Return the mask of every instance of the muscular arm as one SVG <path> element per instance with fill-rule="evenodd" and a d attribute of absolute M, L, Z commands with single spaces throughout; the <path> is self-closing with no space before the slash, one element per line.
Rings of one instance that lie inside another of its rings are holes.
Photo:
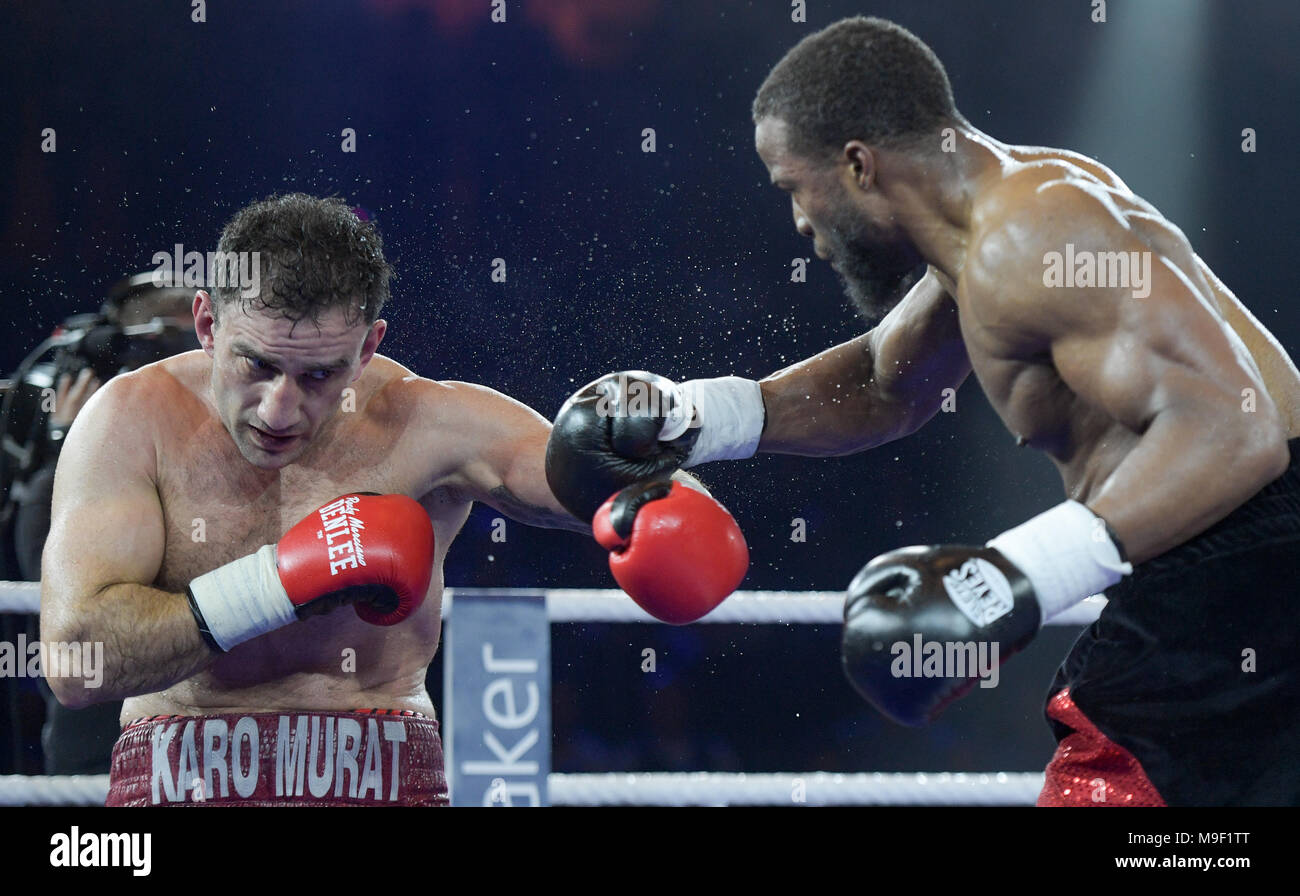
<path fill-rule="evenodd" d="M 936 414 L 943 402 L 945 389 L 959 387 L 971 370 L 959 328 L 956 305 L 932 272 L 928 272 L 899 304 L 871 331 L 760 380 L 767 418 L 759 451 L 810 456 L 849 455 L 911 434 Z"/>
<path fill-rule="evenodd" d="M 450 382 L 434 384 L 439 391 L 440 415 L 454 414 L 457 437 L 455 451 L 457 459 L 453 473 L 439 484 L 464 499 L 483 502 L 515 520 L 538 527 L 563 529 L 590 534 L 590 526 L 570 515 L 557 501 L 548 486 L 545 474 L 545 453 L 552 425 L 537 413 L 521 403 L 489 388 L 467 383 Z"/>
<path fill-rule="evenodd" d="M 51 525 L 42 563 L 41 592 L 41 634 L 44 641 L 103 643 L 102 686 L 90 689 L 80 679 L 51 677 L 48 682 L 59 701 L 72 708 L 162 690 L 210 665 L 216 655 L 203 643 L 184 594 L 174 594 L 148 586 L 159 574 L 165 544 L 163 514 L 154 480 L 156 466 L 152 436 L 137 421 L 148 418 L 140 409 L 148 397 L 137 377 L 123 376 L 101 389 L 78 417 L 62 450 L 54 487 Z"/>
<path fill-rule="evenodd" d="M 1060 378 L 1075 394 L 1139 436 L 1136 444 L 1086 500 L 1091 510 L 1111 524 L 1134 563 L 1154 557 L 1200 533 L 1232 511 L 1285 469 L 1288 459 L 1281 419 L 1248 357 L 1239 353 L 1207 299 L 1175 265 L 1140 239 L 1111 208 L 1089 191 L 1066 183 L 1041 187 L 966 263 L 971 309 L 987 324 L 1023 340 L 1022 353 L 1047 352 Z M 1138 299 L 1132 287 L 1050 288 L 1043 284 L 1044 253 L 1063 250 L 1068 239 L 1078 251 L 1151 253 L 1150 294 Z M 1244 400 L 1248 388 L 1256 396 L 1252 411 Z"/>

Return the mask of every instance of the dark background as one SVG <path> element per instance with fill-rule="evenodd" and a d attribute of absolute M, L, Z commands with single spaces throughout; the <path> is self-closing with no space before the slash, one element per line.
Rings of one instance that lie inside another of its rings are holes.
<path fill-rule="evenodd" d="M 383 351 L 425 377 L 481 382 L 552 416 L 573 389 L 610 370 L 641 367 L 677 379 L 734 374 L 758 378 L 861 332 L 831 270 L 814 259 L 806 284 L 790 283 L 791 259 L 813 255 L 753 150 L 749 103 L 767 71 L 797 39 L 847 14 L 879 14 L 912 28 L 946 63 L 960 107 L 974 125 L 1003 141 L 1068 147 L 1099 158 L 1185 230 L 1196 250 L 1289 349 L 1300 343 L 1291 272 L 1299 95 L 1295 58 L 1300 9 L 1280 0 L 1113 0 L 1100 24 L 1087 0 L 810 2 L 807 25 L 792 23 L 784 0 L 508 0 L 506 24 L 492 24 L 488 0 L 372 0 L 368 2 L 209 2 L 205 24 L 191 22 L 189 2 L 0 2 L 0 301 L 4 316 L 0 368 L 7 372 L 68 313 L 95 310 L 109 285 L 174 246 L 210 251 L 224 222 L 245 203 L 287 190 L 340 195 L 376 217 L 398 272 Z M 1054 629 L 1006 668 L 999 689 L 977 693 L 923 733 L 886 724 L 851 692 L 839 671 L 835 627 L 558 625 L 554 641 L 555 770 L 1040 770 L 1052 751 L 1040 700 L 1074 633 Z M 909 543 L 984 540 L 1064 498 L 1048 460 L 1015 447 L 972 380 L 959 391 L 956 408 L 911 438 L 856 457 L 826 460 L 765 456 L 697 471 L 744 528 L 754 557 L 745 589 L 840 590 L 873 555 Z M 492 510 L 478 507 L 447 558 L 448 585 L 611 587 L 600 549 L 576 536 L 508 524 L 506 543 L 491 542 Z M 507 260 L 508 283 L 490 282 L 492 258 Z M 658 651 L 658 673 L 639 671 L 644 647 Z M 57 153 L 41 153 L 42 128 L 56 130 Z M 342 129 L 356 129 L 357 152 L 341 152 Z M 1257 152 L 1241 152 L 1244 127 L 1258 132 Z M 657 153 L 640 151 L 645 127 L 656 129 Z M 791 541 L 793 519 L 806 520 L 807 541 Z"/>

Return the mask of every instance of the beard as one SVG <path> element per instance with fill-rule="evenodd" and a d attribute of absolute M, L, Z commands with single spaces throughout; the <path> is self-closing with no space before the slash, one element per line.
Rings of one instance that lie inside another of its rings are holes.
<path fill-rule="evenodd" d="M 913 246 L 902 236 L 885 230 L 857 214 L 840 210 L 830 222 L 826 239 L 831 258 L 846 293 L 859 315 L 868 326 L 874 326 L 903 299 L 925 272 L 924 260 Z"/>

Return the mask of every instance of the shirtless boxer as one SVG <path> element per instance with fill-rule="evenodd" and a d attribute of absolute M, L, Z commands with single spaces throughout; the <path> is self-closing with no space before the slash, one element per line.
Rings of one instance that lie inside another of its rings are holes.
<path fill-rule="evenodd" d="M 42 632 L 44 640 L 104 643 L 103 686 L 93 690 L 74 677 L 50 678 L 57 697 L 70 707 L 125 697 L 110 783 L 109 804 L 446 804 L 440 739 L 424 676 L 439 642 L 443 558 L 476 499 L 528 524 L 591 531 L 566 513 L 547 489 L 542 469 L 548 422 L 520 403 L 483 386 L 426 380 L 376 352 L 387 330 L 381 313 L 391 276 L 377 231 L 341 203 L 297 194 L 253 204 L 236 215 L 221 234 L 221 252 L 260 252 L 261 292 L 246 300 L 237 286 L 197 292 L 192 306 L 201 349 L 114 378 L 93 396 L 70 430 L 56 474 L 52 524 L 42 565 Z M 392 594 L 401 594 L 405 607 L 393 612 Z"/>
<path fill-rule="evenodd" d="M 1300 562 L 1300 374 L 1280 345 L 1194 253 L 1184 235 L 1104 166 L 1070 151 L 1006 145 L 973 128 L 957 111 L 945 72 L 935 55 L 907 30 L 878 19 L 853 18 L 805 38 L 773 68 L 754 101 L 755 145 L 776 187 L 790 194 L 795 226 L 840 275 L 853 302 L 875 326 L 861 336 L 756 382 L 733 377 L 676 384 L 646 376 L 675 409 L 656 418 L 659 439 L 577 452 L 556 442 L 565 429 L 558 417 L 548 455 L 573 468 L 621 454 L 665 468 L 768 451 L 811 456 L 845 455 L 878 446 L 918 430 L 972 371 L 1017 442 L 1047 452 L 1060 472 L 1068 500 L 981 546 L 929 546 L 891 551 L 868 564 L 848 588 L 843 645 L 844 668 L 857 690 L 895 721 L 921 725 L 975 683 L 975 674 L 909 676 L 896 665 L 899 643 L 997 646 L 1002 661 L 1025 645 L 1044 621 L 1093 593 L 1105 591 L 1109 604 L 1072 650 L 1051 689 L 1046 712 L 1059 743 L 1039 805 L 1296 804 L 1300 794 L 1300 663 L 1295 648 L 1300 631 L 1286 590 L 1271 591 L 1266 581 Z M 1118 254 L 1130 253 L 1132 279 L 1088 279 L 1079 259 L 1103 259 L 1117 272 Z"/>

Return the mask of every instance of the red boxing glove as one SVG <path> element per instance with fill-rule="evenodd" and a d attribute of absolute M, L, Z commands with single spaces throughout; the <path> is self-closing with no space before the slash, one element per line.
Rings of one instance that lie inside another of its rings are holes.
<path fill-rule="evenodd" d="M 728 511 L 711 497 L 680 483 L 651 480 L 626 487 L 607 500 L 593 518 L 593 532 L 598 542 L 611 552 L 609 563 L 616 582 L 637 604 L 660 621 L 678 625 L 694 622 L 710 612 L 737 588 L 747 572 L 749 556 L 744 536 Z"/>
<path fill-rule="evenodd" d="M 276 562 L 280 580 L 292 602 L 299 606 L 325 594 L 356 586 L 380 586 L 390 593 L 378 599 L 360 600 L 353 605 L 358 616 L 368 623 L 385 626 L 396 624 L 414 612 L 423 603 L 431 580 L 434 555 L 434 534 L 428 514 L 418 502 L 404 495 L 345 495 L 313 512 L 289 530 L 276 546 Z"/>
<path fill-rule="evenodd" d="M 302 618 L 332 609 L 341 601 L 352 602 L 357 616 L 374 625 L 393 625 L 415 612 L 423 602 L 432 577 L 435 539 L 429 515 L 418 502 L 404 495 L 351 494 L 339 498 L 317 509 L 289 530 L 281 540 L 193 579 L 187 588 L 190 606 L 201 634 L 210 645 L 222 651 Z"/>

